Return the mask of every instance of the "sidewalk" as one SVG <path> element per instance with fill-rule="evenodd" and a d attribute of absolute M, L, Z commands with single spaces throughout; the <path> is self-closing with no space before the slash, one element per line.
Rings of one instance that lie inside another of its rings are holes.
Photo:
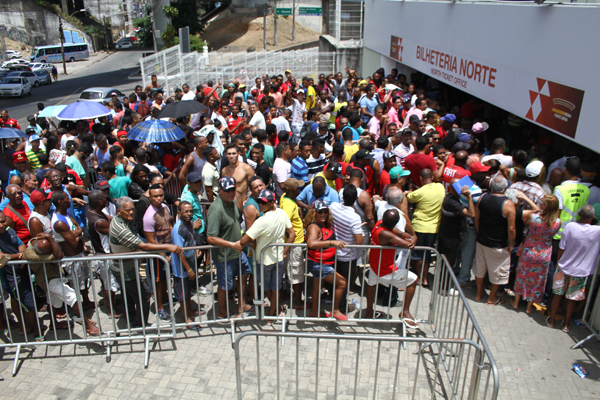
<path fill-rule="evenodd" d="M 176 341 L 163 341 L 153 345 L 148 369 L 144 369 L 143 343 L 114 345 L 111 363 L 106 362 L 104 348 L 99 345 L 41 346 L 31 353 L 23 348 L 17 376 L 11 377 L 13 349 L 6 349 L 0 364 L 0 374 L 6 379 L 2 384 L 2 398 L 106 399 L 159 397 L 217 399 L 230 399 L 236 397 L 235 363 L 229 325 L 210 325 L 198 334 L 179 329 Z M 570 346 L 588 334 L 585 328 L 572 325 L 570 334 L 547 328 L 540 311 L 528 316 L 521 308 L 518 313 L 507 303 L 502 306 L 489 306 L 473 300 L 475 290 L 471 288 L 464 291 L 498 365 L 500 381 L 499 399 L 600 399 L 600 344 L 590 340 L 581 349 L 571 350 Z M 312 324 L 300 322 L 288 325 L 287 331 L 346 333 L 359 332 L 386 335 L 397 335 L 396 324 L 344 326 L 333 323 Z M 261 344 L 261 386 L 264 398 L 275 399 L 274 360 L 276 349 L 274 340 Z M 241 347 L 244 390 L 244 398 L 256 398 L 256 358 L 255 341 L 251 338 Z M 315 360 L 313 347 L 307 344 L 301 350 L 300 390 L 301 398 L 314 397 Z M 402 353 L 398 399 L 410 398 L 416 360 L 414 344 Z M 285 398 L 295 396 L 295 373 L 289 372 L 295 361 L 295 350 L 291 339 L 280 350 L 281 362 L 286 371 L 285 380 L 280 386 Z M 332 386 L 330 362 L 336 347 L 324 344 L 319 385 L 319 398 L 332 398 Z M 373 398 L 372 388 L 374 364 L 372 360 L 361 356 L 359 398 Z M 389 366 L 396 360 L 388 360 L 389 346 L 383 346 L 380 375 L 381 388 L 377 397 L 384 400 L 391 397 Z M 259 321 L 249 321 L 239 325 L 238 331 L 257 330 L 280 330 L 281 324 L 269 324 Z M 339 394 L 347 393 L 352 379 L 347 365 L 343 364 L 340 376 Z M 420 295 L 419 316 L 424 318 L 428 308 L 429 291 L 425 289 Z M 584 365 L 590 376 L 583 380 L 571 370 L 574 363 Z M 347 356 L 356 350 L 356 344 L 348 342 L 340 347 L 340 355 Z M 429 398 L 428 385 L 423 381 L 415 398 Z M 426 331 L 412 331 L 409 336 L 422 336 Z M 436 390 L 436 398 L 445 398 L 446 392 Z M 365 352 L 374 350 L 365 346 Z"/>

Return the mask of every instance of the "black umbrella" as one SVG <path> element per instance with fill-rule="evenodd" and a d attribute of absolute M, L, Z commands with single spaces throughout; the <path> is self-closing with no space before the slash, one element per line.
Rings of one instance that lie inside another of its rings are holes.
<path fill-rule="evenodd" d="M 157 118 L 178 118 L 205 111 L 207 107 L 197 101 L 193 100 L 188 100 L 184 101 L 181 101 L 168 104 L 158 113 Z"/>

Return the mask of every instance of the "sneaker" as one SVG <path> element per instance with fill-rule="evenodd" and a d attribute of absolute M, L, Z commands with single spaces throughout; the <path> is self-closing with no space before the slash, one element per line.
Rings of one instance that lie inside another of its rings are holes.
<path fill-rule="evenodd" d="M 212 294 L 212 291 L 204 286 L 199 286 L 197 293 L 204 296 L 207 296 Z"/>
<path fill-rule="evenodd" d="M 457 296 L 459 295 L 459 291 L 453 288 L 452 288 L 446 292 L 447 295 L 452 296 Z"/>
<path fill-rule="evenodd" d="M 170 314 L 168 313 L 163 309 L 157 313 L 158 318 L 159 318 L 164 322 L 171 322 L 172 319 Z"/>

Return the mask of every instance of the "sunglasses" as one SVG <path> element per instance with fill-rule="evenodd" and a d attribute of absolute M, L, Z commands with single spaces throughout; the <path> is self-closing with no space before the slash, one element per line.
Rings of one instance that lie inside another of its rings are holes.
<path fill-rule="evenodd" d="M 322 210 L 318 210 L 317 213 L 318 214 L 329 214 L 329 210 L 327 209 L 320 209 Z"/>

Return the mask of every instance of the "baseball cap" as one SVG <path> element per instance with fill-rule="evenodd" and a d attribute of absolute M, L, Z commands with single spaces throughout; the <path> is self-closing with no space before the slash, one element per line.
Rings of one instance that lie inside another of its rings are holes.
<path fill-rule="evenodd" d="M 112 92 L 111 91 L 110 96 L 117 96 L 117 93 L 116 92 Z"/>
<path fill-rule="evenodd" d="M 449 113 L 439 119 L 441 119 L 443 121 L 451 122 L 451 123 L 455 122 L 456 118 L 454 114 Z"/>
<path fill-rule="evenodd" d="M 246 88 L 246 85 L 242 84 L 241 83 L 238 87 L 238 89 L 241 89 Z"/>
<path fill-rule="evenodd" d="M 298 89 L 296 93 L 300 94 L 300 93 L 304 94 L 304 89 Z"/>
<path fill-rule="evenodd" d="M 100 180 L 95 183 L 94 188 L 96 190 L 101 190 L 110 189 L 110 185 L 108 181 L 104 180 Z"/>
<path fill-rule="evenodd" d="M 355 156 L 357 160 L 366 159 L 371 159 L 373 158 L 373 154 L 367 150 L 365 149 L 359 149 Z"/>
<path fill-rule="evenodd" d="M 257 96 L 259 92 L 258 89 L 255 89 L 251 90 L 251 94 L 254 98 L 255 97 Z"/>
<path fill-rule="evenodd" d="M 453 148 L 455 153 L 462 150 L 466 150 L 470 148 L 470 146 L 468 143 L 462 142 L 459 142 L 455 143 Z"/>
<path fill-rule="evenodd" d="M 458 135 L 458 141 L 461 142 L 466 142 L 471 139 L 471 136 L 467 133 L 464 132 Z"/>
<path fill-rule="evenodd" d="M 317 211 L 325 209 L 329 209 L 327 202 L 324 200 L 317 199 L 313 204 L 314 209 Z"/>
<path fill-rule="evenodd" d="M 236 86 L 232 83 L 230 83 L 226 86 L 229 87 L 234 87 Z"/>
<path fill-rule="evenodd" d="M 34 115 L 28 115 L 27 118 L 28 121 L 35 121 L 36 119 Z"/>
<path fill-rule="evenodd" d="M 361 80 L 358 84 L 358 86 L 360 86 L 364 84 L 368 84 L 368 83 L 367 81 L 363 79 L 364 80 Z"/>
<path fill-rule="evenodd" d="M 331 171 L 335 173 L 337 178 L 343 179 L 344 177 L 342 173 L 342 166 L 339 162 L 335 161 L 328 163 L 327 170 L 330 171 Z"/>
<path fill-rule="evenodd" d="M 36 132 L 36 130 L 32 127 L 28 127 L 25 129 L 25 133 L 29 135 L 30 134 L 32 134 Z"/>
<path fill-rule="evenodd" d="M 53 193 L 47 193 L 43 190 L 41 189 L 37 189 L 31 192 L 30 199 L 32 203 L 32 204 L 37 205 L 41 203 L 46 200 L 50 200 L 51 198 L 51 194 Z"/>
<path fill-rule="evenodd" d="M 472 163 L 470 167 L 470 171 L 473 175 L 473 173 L 482 172 L 486 172 L 491 168 L 488 166 L 486 166 L 481 163 L 482 162 L 477 161 L 473 163 Z"/>
<path fill-rule="evenodd" d="M 36 134 L 32 134 L 34 135 L 31 135 L 29 140 L 31 141 L 29 142 L 36 140 L 41 140 L 41 137 Z"/>
<path fill-rule="evenodd" d="M 193 182 L 191 183 L 197 182 L 202 180 L 202 176 L 197 172 L 189 172 L 186 178 L 187 182 Z"/>
<path fill-rule="evenodd" d="M 237 187 L 235 179 L 232 177 L 227 176 L 222 178 L 219 181 L 219 187 L 221 190 L 228 191 Z"/>
<path fill-rule="evenodd" d="M 402 98 L 402 102 L 405 103 L 410 102 L 411 100 L 411 96 L 409 95 L 404 95 Z"/>
<path fill-rule="evenodd" d="M 397 155 L 394 152 L 390 151 L 385 151 L 383 155 L 384 160 L 385 159 L 394 157 Z"/>
<path fill-rule="evenodd" d="M 390 178 L 393 179 L 399 179 L 400 177 L 407 176 L 411 175 L 411 172 L 408 170 L 404 170 L 401 166 L 397 166 L 392 168 L 389 172 Z"/>
<path fill-rule="evenodd" d="M 119 132 L 118 130 L 117 137 L 124 136 L 125 136 L 129 133 L 125 132 L 127 131 L 121 130 Z"/>
<path fill-rule="evenodd" d="M 268 189 L 263 189 L 259 194 L 257 200 L 261 201 L 266 203 L 275 201 L 276 196 L 274 192 Z"/>
<path fill-rule="evenodd" d="M 319 127 L 319 123 L 317 122 L 313 122 L 311 125 L 311 133 L 317 132 Z"/>
<path fill-rule="evenodd" d="M 537 177 L 541 173 L 543 166 L 544 168 L 544 164 L 542 161 L 536 160 L 538 161 L 533 161 L 526 166 L 525 173 L 527 177 Z"/>
<path fill-rule="evenodd" d="M 25 152 L 21 151 L 20 151 L 13 153 L 13 162 L 17 163 L 18 162 L 23 162 L 27 161 L 27 158 Z"/>
<path fill-rule="evenodd" d="M 301 186 L 303 186 L 303 182 L 294 178 L 288 178 L 284 183 L 284 190 L 295 190 Z"/>
<path fill-rule="evenodd" d="M 485 122 L 481 122 L 483 123 L 475 123 L 472 127 L 472 131 L 475 133 L 481 133 L 485 131 L 489 128 L 489 124 Z"/>
<path fill-rule="evenodd" d="M 289 70 L 285 70 L 285 73 L 291 73 L 291 70 L 287 69 Z"/>

